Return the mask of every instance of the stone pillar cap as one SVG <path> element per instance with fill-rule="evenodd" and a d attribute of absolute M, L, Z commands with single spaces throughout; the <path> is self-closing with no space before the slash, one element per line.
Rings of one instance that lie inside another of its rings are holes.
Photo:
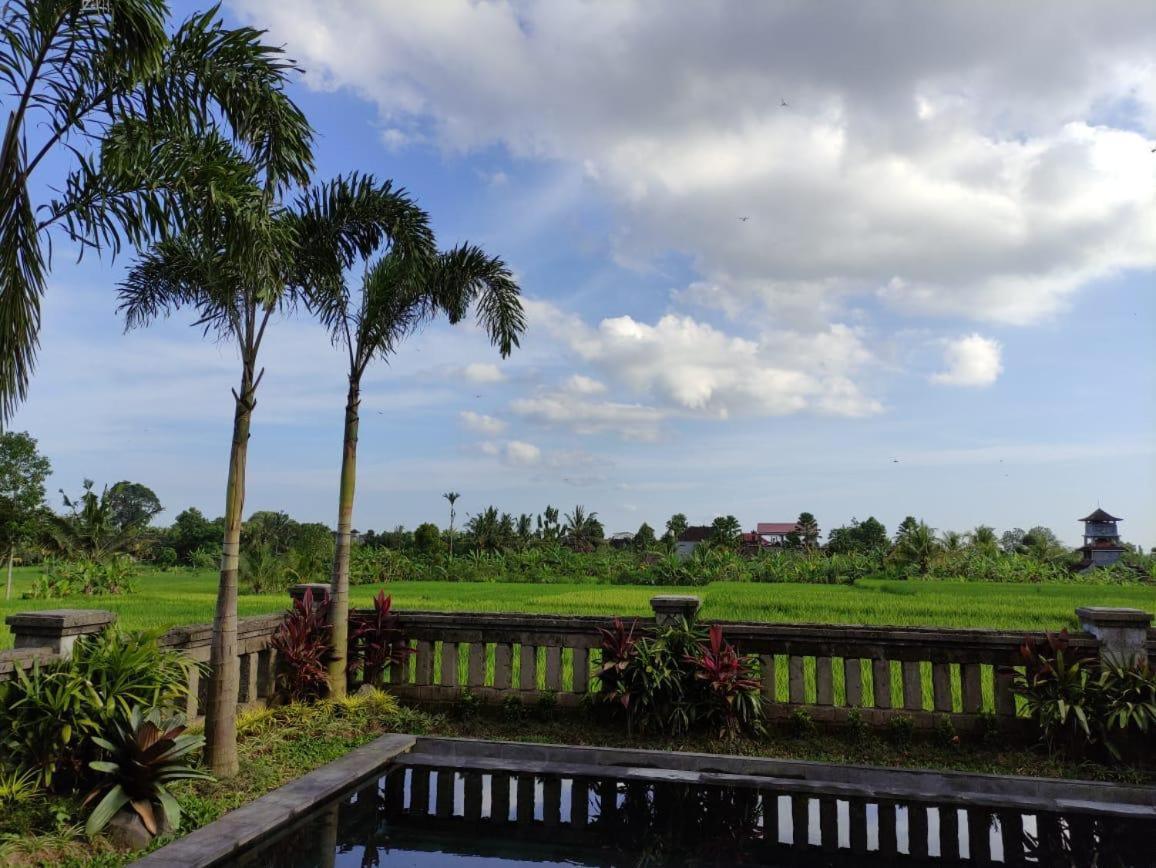
<path fill-rule="evenodd" d="M 693 603 L 697 605 L 701 603 L 701 599 L 697 596 L 693 595 L 657 595 L 650 599 L 651 605 L 660 604 L 670 604 L 674 603 L 681 604 Z"/>
<path fill-rule="evenodd" d="M 108 611 L 96 609 L 52 609 L 20 612 L 9 615 L 5 618 L 5 623 L 14 631 L 26 632 L 30 629 L 39 631 L 48 631 L 64 633 L 103 627 L 115 621 L 117 615 Z"/>
<path fill-rule="evenodd" d="M 1152 614 L 1143 610 L 1131 608 L 1101 607 L 1080 607 L 1076 609 L 1077 617 L 1081 620 L 1103 626 L 1138 627 L 1148 627 L 1153 621 Z"/>

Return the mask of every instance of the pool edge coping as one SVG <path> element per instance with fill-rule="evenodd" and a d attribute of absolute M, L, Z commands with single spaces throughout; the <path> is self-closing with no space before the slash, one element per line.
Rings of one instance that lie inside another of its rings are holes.
<path fill-rule="evenodd" d="M 380 737 L 250 802 L 224 814 L 219 818 L 130 863 L 132 868 L 207 868 L 249 849 L 280 830 L 293 820 L 309 813 L 321 804 L 379 773 L 389 762 L 412 749 L 418 739 L 414 735 L 391 733 Z"/>

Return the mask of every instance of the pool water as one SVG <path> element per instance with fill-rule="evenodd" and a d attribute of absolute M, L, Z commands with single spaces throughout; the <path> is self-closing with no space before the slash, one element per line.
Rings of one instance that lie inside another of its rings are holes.
<path fill-rule="evenodd" d="M 979 808 L 839 797 L 838 792 L 791 791 L 790 781 L 774 780 L 775 789 L 521 773 L 499 769 L 463 771 L 397 764 L 383 776 L 310 814 L 292 828 L 233 862 L 245 868 L 326 868 L 330 866 L 532 866 L 885 865 L 971 865 L 996 864 L 1156 866 L 1156 823 L 1149 817 L 1024 813 L 1012 808 Z"/>

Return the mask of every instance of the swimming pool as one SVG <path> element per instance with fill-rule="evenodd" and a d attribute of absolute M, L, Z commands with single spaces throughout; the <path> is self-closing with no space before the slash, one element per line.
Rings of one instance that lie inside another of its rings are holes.
<path fill-rule="evenodd" d="M 1156 790 L 1058 781 L 905 772 L 715 756 L 432 740 L 419 740 L 411 753 L 398 756 L 381 775 L 326 803 L 273 838 L 229 861 L 235 866 L 409 866 L 878 865 L 891 863 L 942 865 L 1018 864 L 1143 866 L 1156 864 Z"/>

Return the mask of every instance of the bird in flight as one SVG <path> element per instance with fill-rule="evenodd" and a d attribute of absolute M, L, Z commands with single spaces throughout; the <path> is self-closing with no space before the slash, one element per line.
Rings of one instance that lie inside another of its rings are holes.
<path fill-rule="evenodd" d="M 750 217 L 748 216 L 741 216 L 737 219 L 741 222 L 745 222 L 749 221 Z"/>

